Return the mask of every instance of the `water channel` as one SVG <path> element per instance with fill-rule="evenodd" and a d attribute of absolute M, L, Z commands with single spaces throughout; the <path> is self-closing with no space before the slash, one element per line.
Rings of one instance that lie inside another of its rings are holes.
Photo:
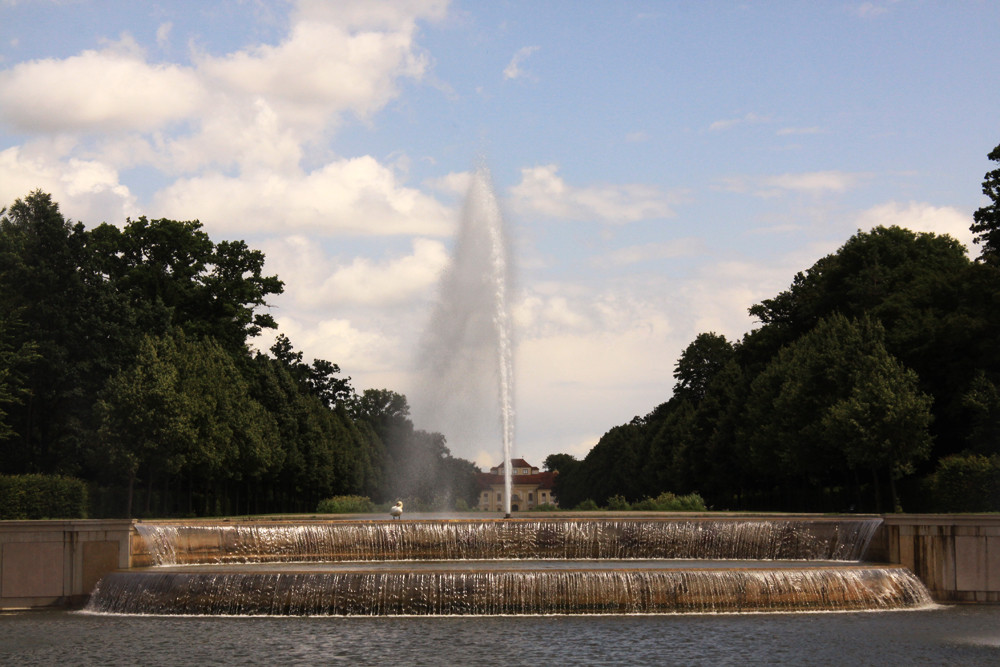
<path fill-rule="evenodd" d="M 358 617 L 123 616 L 66 612 L 36 612 L 0 615 L 0 665 L 192 665 L 196 664 L 501 665 L 509 667 L 544 665 L 735 665 L 758 664 L 831 665 L 1000 665 L 1000 606 L 952 606 L 913 610 L 867 612 L 732 614 L 678 614 L 635 616 Z"/>

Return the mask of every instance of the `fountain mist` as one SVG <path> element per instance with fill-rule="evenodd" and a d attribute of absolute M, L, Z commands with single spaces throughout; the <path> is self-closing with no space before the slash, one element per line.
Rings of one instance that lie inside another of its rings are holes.
<path fill-rule="evenodd" d="M 445 434 L 451 444 L 459 444 L 463 449 L 501 440 L 505 471 L 505 513 L 511 512 L 511 459 L 514 434 L 513 379 L 513 346 L 509 299 L 511 291 L 511 269 L 504 220 L 486 167 L 481 166 L 472 175 L 462 213 L 451 265 L 441 281 L 439 302 L 427 330 L 422 351 L 423 383 L 414 401 L 422 422 Z"/>

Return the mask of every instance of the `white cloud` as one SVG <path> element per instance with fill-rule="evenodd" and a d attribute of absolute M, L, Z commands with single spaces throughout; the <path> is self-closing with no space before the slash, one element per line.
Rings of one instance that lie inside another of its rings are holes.
<path fill-rule="evenodd" d="M 244 234 L 279 230 L 285 233 L 306 230 L 322 235 L 380 236 L 402 234 L 441 236 L 453 229 L 454 213 L 436 200 L 415 189 L 401 185 L 392 171 L 369 156 L 338 160 L 309 173 L 261 171 L 236 177 L 215 173 L 178 180 L 157 194 L 154 207 L 158 215 L 180 219 L 200 218 L 210 228 L 224 232 Z"/>
<path fill-rule="evenodd" d="M 452 172 L 444 176 L 429 180 L 425 183 L 428 187 L 442 193 L 453 196 L 463 196 L 468 192 L 470 183 L 471 176 L 471 172 Z"/>
<path fill-rule="evenodd" d="M 239 100 L 265 96 L 285 120 L 308 127 L 317 128 L 346 110 L 365 118 L 399 94 L 395 83 L 399 77 L 419 78 L 427 68 L 427 59 L 415 49 L 413 38 L 416 30 L 412 16 L 396 15 L 399 21 L 381 31 L 353 29 L 354 25 L 339 23 L 346 12 L 329 11 L 320 3 L 306 3 L 297 11 L 288 39 L 277 45 L 263 44 L 221 57 L 199 56 L 197 60 L 199 73 Z M 361 11 L 355 11 L 349 18 L 356 19 Z M 373 8 L 382 3 L 370 3 Z"/>
<path fill-rule="evenodd" d="M 394 257 L 382 262 L 377 262 L 365 257 L 356 257 L 349 265 L 340 267 L 327 278 L 317 291 L 309 293 L 307 297 L 311 302 L 333 305 L 341 303 L 357 303 L 380 306 L 412 300 L 416 295 L 426 295 L 432 291 L 448 261 L 448 251 L 441 242 L 418 238 L 412 241 L 412 254 L 401 257 Z"/>
<path fill-rule="evenodd" d="M 129 34 L 99 50 L 89 50 L 68 58 L 26 62 L 0 72 L 0 120 L 21 132 L 59 132 L 86 136 L 104 133 L 87 147 L 94 153 L 128 159 L 130 166 L 148 164 L 167 174 L 195 174 L 207 169 L 272 170 L 292 177 L 306 150 L 338 124 L 345 113 L 367 119 L 397 96 L 399 79 L 423 77 L 431 61 L 415 42 L 418 20 L 434 20 L 443 16 L 448 3 L 438 0 L 383 3 L 351 2 L 324 3 L 308 0 L 296 4 L 287 36 L 279 44 L 259 44 L 222 56 L 194 52 L 191 66 L 151 64 L 142 49 Z M 160 44 L 170 36 L 171 24 L 163 23 L 156 33 Z M 124 146 L 135 148 L 125 155 Z"/>
<path fill-rule="evenodd" d="M 169 44 L 169 39 L 173 24 L 170 22 L 166 22 L 159 25 L 156 32 L 156 39 L 157 45 L 161 48 L 166 48 Z"/>
<path fill-rule="evenodd" d="M 527 74 L 521 67 L 522 63 L 531 55 L 535 52 L 539 50 L 539 46 L 526 46 L 518 50 L 503 71 L 504 79 L 511 80 L 525 77 Z"/>
<path fill-rule="evenodd" d="M 150 130 L 189 117 L 198 110 L 206 99 L 202 81 L 189 69 L 173 65 L 151 65 L 144 61 L 144 53 L 130 36 L 125 36 L 101 51 L 87 51 L 63 60 L 46 59 L 22 63 L 0 73 L 0 119 L 21 131 L 34 132 L 69 131 L 74 132 Z"/>
<path fill-rule="evenodd" d="M 651 243 L 629 246 L 611 251 L 608 255 L 595 260 L 596 266 L 622 266 L 640 263 L 693 255 L 704 251 L 704 243 L 702 239 L 692 238 L 687 238 L 661 243 Z"/>
<path fill-rule="evenodd" d="M 750 193 L 759 197 L 773 197 L 789 192 L 797 192 L 816 195 L 829 192 L 840 193 L 856 187 L 867 178 L 867 174 L 830 170 L 811 172 L 791 173 L 763 176 L 735 176 L 721 180 L 721 186 L 724 190 L 741 193 Z"/>
<path fill-rule="evenodd" d="M 0 207 L 5 206 L 37 189 L 51 194 L 65 215 L 91 226 L 104 222 L 121 224 L 126 217 L 139 214 L 135 198 L 126 186 L 121 183 L 116 168 L 104 162 L 74 158 L 63 161 L 51 158 L 47 150 L 34 151 L 27 147 L 13 147 L 0 152 Z"/>
<path fill-rule="evenodd" d="M 638 184 L 596 185 L 579 188 L 567 184 L 557 173 L 558 167 L 552 164 L 521 169 L 521 182 L 511 187 L 509 191 L 513 207 L 524 214 L 535 214 L 554 219 L 579 220 L 597 219 L 606 223 L 621 224 L 648 219 L 670 217 L 674 215 L 671 205 L 671 198 L 654 186 Z"/>
<path fill-rule="evenodd" d="M 752 112 L 750 112 L 741 117 L 719 120 L 710 124 L 709 131 L 723 131 L 731 129 L 738 126 L 753 125 L 770 122 L 771 117 L 762 115 Z"/>
<path fill-rule="evenodd" d="M 918 232 L 930 232 L 941 235 L 946 234 L 961 242 L 970 251 L 974 250 L 973 235 L 970 229 L 972 222 L 971 215 L 951 207 L 938 207 L 922 202 L 909 202 L 905 204 L 892 201 L 864 210 L 855 220 L 855 228 L 866 230 L 879 226 L 898 226 Z"/>

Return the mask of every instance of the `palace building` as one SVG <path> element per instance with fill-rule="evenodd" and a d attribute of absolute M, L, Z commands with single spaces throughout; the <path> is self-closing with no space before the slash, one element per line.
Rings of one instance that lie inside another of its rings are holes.
<path fill-rule="evenodd" d="M 543 472 L 527 463 L 524 459 L 513 459 L 511 463 L 512 467 L 512 483 L 511 512 L 528 510 L 542 504 L 559 505 L 553 493 L 557 471 Z M 479 500 L 479 509 L 485 511 L 504 511 L 504 466 L 502 464 L 491 468 L 488 473 L 478 473 L 480 491 Z"/>

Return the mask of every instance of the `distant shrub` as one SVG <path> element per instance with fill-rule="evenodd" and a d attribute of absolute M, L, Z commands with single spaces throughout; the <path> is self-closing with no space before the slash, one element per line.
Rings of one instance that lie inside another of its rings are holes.
<path fill-rule="evenodd" d="M 596 511 L 601 509 L 594 500 L 588 498 L 578 504 L 573 510 L 580 511 Z"/>
<path fill-rule="evenodd" d="M 550 512 L 559 510 L 559 507 L 553 504 L 549 503 L 543 503 L 530 508 L 529 507 L 529 511 L 543 511 Z"/>
<path fill-rule="evenodd" d="M 10 520 L 63 519 L 87 518 L 88 495 L 85 483 L 81 480 L 67 476 L 31 474 L 30 475 L 0 476 L 0 519 Z"/>
<path fill-rule="evenodd" d="M 1000 511 L 1000 455 L 959 454 L 946 457 L 940 460 L 932 482 L 935 508 L 939 511 L 952 512 L 983 512 Z"/>
<path fill-rule="evenodd" d="M 622 495 L 614 495 L 607 500 L 607 509 L 613 511 L 627 511 L 633 508 L 631 505 Z"/>
<path fill-rule="evenodd" d="M 699 494 L 695 493 L 678 496 L 670 492 L 664 492 L 655 498 L 648 497 L 633 504 L 631 509 L 642 511 L 708 511 L 703 499 Z"/>
<path fill-rule="evenodd" d="M 340 495 L 321 500 L 317 508 L 317 513 L 332 514 L 341 514 L 370 513 L 374 511 L 375 507 L 373 503 L 368 497 L 356 495 Z"/>
<path fill-rule="evenodd" d="M 454 507 L 455 511 L 461 512 L 465 512 L 470 511 L 469 505 L 467 501 L 463 498 L 457 498 L 454 503 Z"/>

